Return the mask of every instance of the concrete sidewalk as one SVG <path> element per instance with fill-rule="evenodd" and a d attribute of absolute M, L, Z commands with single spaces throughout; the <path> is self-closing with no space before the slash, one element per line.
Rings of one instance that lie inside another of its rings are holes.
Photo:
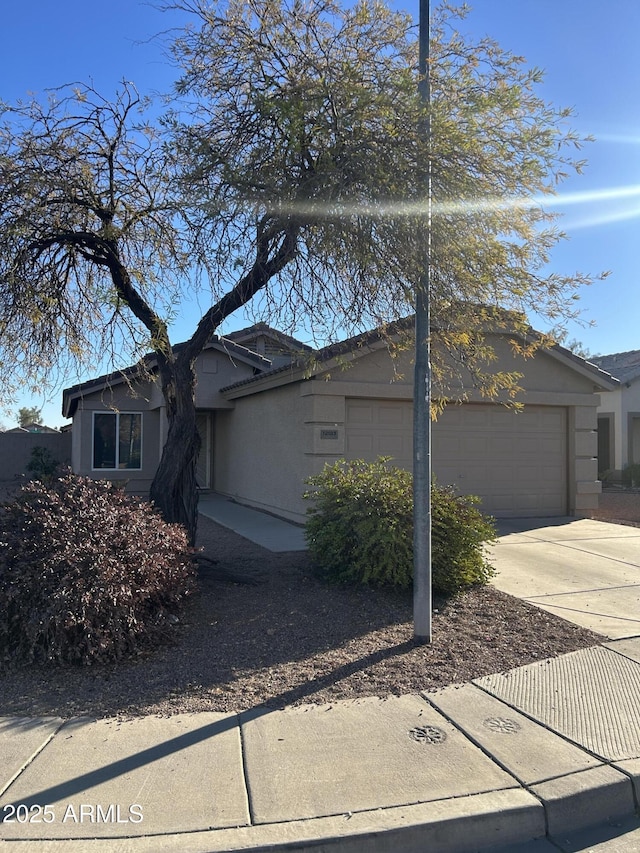
<path fill-rule="evenodd" d="M 200 495 L 198 509 L 201 514 L 230 529 L 253 542 L 273 552 L 301 551 L 307 549 L 304 533 L 304 527 L 291 523 L 264 512 L 246 507 L 222 495 L 214 493 Z"/>
<path fill-rule="evenodd" d="M 18 853 L 50 853 L 69 850 L 144 853 L 259 850 L 386 851 L 473 851 L 547 836 L 564 840 L 584 826 L 633 815 L 640 792 L 640 639 L 613 642 L 435 693 L 274 710 L 257 709 L 240 715 L 208 713 L 162 718 L 150 717 L 125 720 L 0 719 L 0 849 L 13 840 Z"/>

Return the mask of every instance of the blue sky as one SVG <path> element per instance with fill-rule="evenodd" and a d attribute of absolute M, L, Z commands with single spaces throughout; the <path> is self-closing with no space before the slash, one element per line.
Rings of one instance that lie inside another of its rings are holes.
<path fill-rule="evenodd" d="M 559 189 L 568 202 L 560 208 L 565 214 L 561 225 L 571 238 L 554 250 L 551 269 L 561 273 L 612 271 L 608 279 L 582 291 L 581 306 L 586 320 L 595 321 L 594 327 L 571 326 L 569 335 L 579 340 L 592 352 L 601 354 L 640 348 L 640 297 L 637 250 L 640 222 L 640 64 L 637 48 L 640 31 L 640 2 L 631 0 L 470 0 L 471 12 L 462 28 L 474 35 L 490 35 L 504 47 L 525 57 L 529 64 L 546 69 L 543 97 L 556 105 L 574 107 L 574 129 L 597 138 L 584 152 L 589 164 L 584 175 L 565 182 Z M 161 43 L 152 37 L 185 20 L 179 12 L 163 14 L 151 5 L 133 0 L 112 0 L 107 4 L 88 3 L 84 0 L 30 0 L 29 4 L 5 3 L 0 39 L 0 97 L 9 101 L 69 82 L 89 81 L 105 95 L 112 93 L 123 78 L 134 82 L 141 93 L 169 90 L 174 74 L 163 57 Z M 47 423 L 56 426 L 62 424 L 59 395 L 50 403 L 39 397 L 25 397 L 18 405 L 41 405 Z M 418 1 L 395 0 L 395 5 L 417 16 Z M 174 340 L 186 337 L 192 329 L 187 325 L 174 331 Z M 228 330 L 242 326 L 242 317 L 224 327 Z M 0 414 L 0 420 L 10 427 L 11 417 Z"/>

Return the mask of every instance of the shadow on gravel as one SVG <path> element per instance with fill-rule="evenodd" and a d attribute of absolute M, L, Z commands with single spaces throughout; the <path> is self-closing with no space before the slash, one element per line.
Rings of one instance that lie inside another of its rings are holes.
<path fill-rule="evenodd" d="M 206 556 L 216 562 L 202 564 L 200 595 L 190 603 L 170 645 L 153 649 L 134 661 L 103 667 L 41 667 L 0 674 L 0 716 L 103 716 L 176 713 L 198 711 L 234 711 L 312 701 L 323 703 L 347 698 L 415 692 L 466 681 L 600 642 L 601 638 L 491 588 L 478 588 L 449 600 L 434 598 L 433 641 L 430 646 L 416 646 L 413 641 L 413 593 L 327 586 L 315 577 L 305 552 L 273 554 L 205 518 L 198 533 Z M 260 578 L 259 584 L 229 582 L 229 576 Z"/>

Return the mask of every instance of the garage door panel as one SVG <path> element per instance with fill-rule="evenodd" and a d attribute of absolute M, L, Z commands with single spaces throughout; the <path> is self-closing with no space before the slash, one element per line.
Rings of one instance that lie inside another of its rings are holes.
<path fill-rule="evenodd" d="M 432 428 L 432 467 L 438 483 L 454 485 L 460 492 L 481 496 L 483 510 L 498 516 L 539 515 L 564 515 L 567 508 L 567 468 L 566 410 L 560 407 L 527 407 L 517 413 L 502 406 L 487 404 L 465 404 L 446 408 Z M 374 460 L 379 455 L 393 456 L 394 464 L 410 469 L 412 465 L 412 404 L 408 401 L 382 401 L 372 400 L 347 400 L 346 457 Z"/>
<path fill-rule="evenodd" d="M 378 446 L 380 451 L 379 455 L 386 456 L 390 456 L 395 459 L 404 457 L 405 451 L 405 447 L 402 437 L 384 436 L 380 438 Z"/>
<path fill-rule="evenodd" d="M 364 424 L 368 425 L 372 423 L 373 419 L 373 404 L 367 404 L 348 402 L 347 405 L 347 419 L 350 424 Z"/>
<path fill-rule="evenodd" d="M 520 435 L 517 440 L 518 453 L 523 454 L 528 454 L 538 458 L 541 450 L 541 440 L 533 436 Z M 510 442 L 512 453 L 514 449 L 514 441 Z"/>
<path fill-rule="evenodd" d="M 346 441 L 346 452 L 347 458 L 362 458 L 369 459 L 373 458 L 377 455 L 374 451 L 374 444 L 373 437 L 365 435 L 360 436 L 356 435 L 348 435 Z"/>
<path fill-rule="evenodd" d="M 454 458 L 461 455 L 461 440 L 457 435 L 432 435 L 432 453 L 442 458 Z"/>
<path fill-rule="evenodd" d="M 378 413 L 378 421 L 381 426 L 403 426 L 406 420 L 405 415 L 401 407 L 380 406 Z"/>
<path fill-rule="evenodd" d="M 565 414 L 564 410 L 557 411 L 550 410 L 541 413 L 541 426 L 542 426 L 551 430 L 556 430 L 564 428 L 565 420 Z"/>
<path fill-rule="evenodd" d="M 498 495 L 494 495 L 492 499 L 492 506 L 490 510 L 486 503 L 485 499 L 481 501 L 480 508 L 485 512 L 490 512 L 491 514 L 503 517 L 514 509 L 514 499 L 510 492 L 509 494 Z"/>
<path fill-rule="evenodd" d="M 515 502 L 517 509 L 523 511 L 529 511 L 536 510 L 538 506 L 538 500 L 536 496 L 530 495 L 518 495 Z"/>
<path fill-rule="evenodd" d="M 484 454 L 489 450 L 492 440 L 486 436 L 477 435 L 473 436 L 470 436 L 465 445 L 466 454 L 467 453 L 473 456 Z M 460 445 L 463 442 L 459 442 Z"/>
<path fill-rule="evenodd" d="M 539 411 L 532 411 L 525 409 L 517 413 L 517 421 L 514 422 L 515 427 L 523 432 L 527 432 L 533 430 L 537 431 L 544 427 L 543 418 Z"/>
<path fill-rule="evenodd" d="M 496 467 L 491 473 L 492 480 L 495 488 L 499 490 L 513 489 L 515 478 L 517 481 L 517 473 L 516 476 L 511 468 Z"/>
<path fill-rule="evenodd" d="M 512 427 L 510 426 L 508 418 L 504 417 L 508 414 L 508 410 L 500 407 L 497 407 L 487 415 L 487 422 L 486 426 L 492 430 L 505 431 L 511 432 Z M 462 427 L 465 428 L 466 426 L 463 422 Z"/>
<path fill-rule="evenodd" d="M 468 413 L 464 413 L 464 409 L 461 405 L 457 413 L 456 425 L 460 428 L 479 430 L 486 430 L 490 423 L 490 413 L 482 411 L 475 411 Z M 442 413 L 448 420 L 448 412 Z"/>

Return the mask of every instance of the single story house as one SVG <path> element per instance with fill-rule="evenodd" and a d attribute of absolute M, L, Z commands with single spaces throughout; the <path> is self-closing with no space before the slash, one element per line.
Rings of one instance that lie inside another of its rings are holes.
<path fill-rule="evenodd" d="M 226 495 L 242 503 L 297 522 L 304 522 L 306 505 L 302 497 L 305 479 L 339 458 L 372 460 L 381 455 L 393 457 L 395 464 L 411 468 L 413 372 L 411 350 L 402 350 L 392 358 L 383 336 L 372 331 L 316 352 L 262 324 L 213 340 L 197 360 L 196 403 L 203 445 L 198 465 L 198 486 Z M 543 349 L 527 360 L 515 354 L 505 333 L 495 332 L 491 341 L 497 356 L 496 369 L 521 372 L 523 408 L 518 412 L 498 402 L 489 402 L 469 387 L 465 403 L 447 405 L 432 429 L 432 462 L 437 481 L 481 497 L 483 509 L 498 517 L 578 515 L 596 507 L 601 486 L 597 476 L 597 410 L 600 392 L 613 391 L 619 383 L 605 372 L 559 346 Z M 137 381 L 134 368 L 70 387 L 63 392 L 63 415 L 73 418 L 72 465 L 76 473 L 125 480 L 129 490 L 144 494 L 152 481 L 166 434 L 164 403 L 157 384 L 150 379 Z"/>
<path fill-rule="evenodd" d="M 601 402 L 598 408 L 598 447 L 599 473 L 616 479 L 627 465 L 640 463 L 640 350 L 592 357 L 593 363 L 619 380 L 619 385 L 614 389 L 601 393 Z"/>

